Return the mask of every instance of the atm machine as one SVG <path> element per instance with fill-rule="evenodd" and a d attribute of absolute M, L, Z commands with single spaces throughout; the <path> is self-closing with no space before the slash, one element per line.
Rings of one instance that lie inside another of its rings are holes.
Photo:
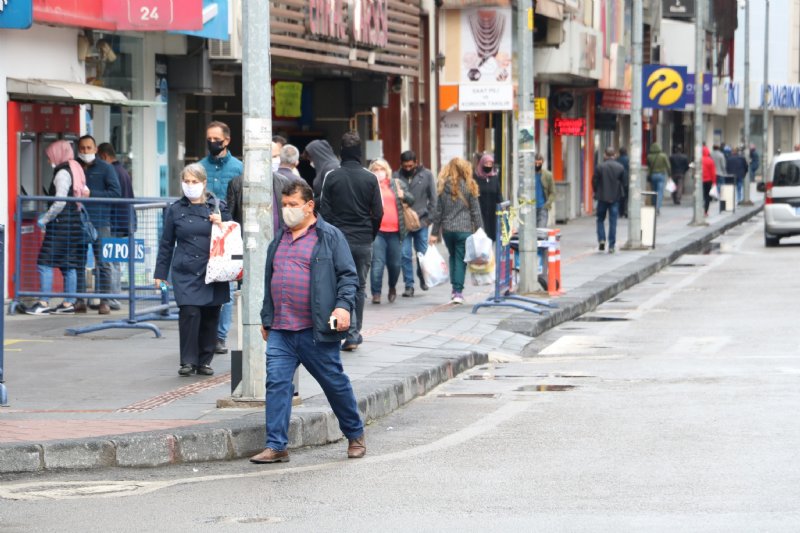
<path fill-rule="evenodd" d="M 33 202 L 23 202 L 22 213 L 17 213 L 17 200 L 19 195 L 44 195 L 52 184 L 53 172 L 45 152 L 50 143 L 59 139 L 69 140 L 76 148 L 80 129 L 79 106 L 58 104 L 9 101 L 7 105 L 8 119 L 8 209 L 9 215 L 8 242 L 8 293 L 10 297 L 15 297 L 13 282 L 17 267 L 16 235 L 18 219 L 21 223 L 22 245 L 19 278 L 21 289 L 35 291 L 39 286 L 36 260 L 42 237 L 41 232 L 36 225 L 36 219 L 43 206 Z M 60 290 L 61 278 L 57 274 L 54 278 L 54 290 Z"/>

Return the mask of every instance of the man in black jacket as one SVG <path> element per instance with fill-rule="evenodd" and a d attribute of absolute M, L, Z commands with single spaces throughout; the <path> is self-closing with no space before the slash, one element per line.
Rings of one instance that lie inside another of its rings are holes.
<path fill-rule="evenodd" d="M 672 173 L 672 178 L 676 187 L 672 194 L 673 201 L 675 205 L 680 205 L 682 195 L 684 187 L 684 181 L 686 173 L 689 168 L 689 161 L 687 156 L 683 153 L 682 146 L 678 144 L 673 147 L 673 152 L 670 158 L 670 166 Z"/>
<path fill-rule="evenodd" d="M 609 253 L 615 253 L 616 233 L 616 228 L 619 206 L 619 201 L 622 196 L 624 185 L 624 168 L 618 161 L 614 160 L 615 150 L 610 147 L 605 150 L 605 161 L 596 167 L 592 180 L 594 196 L 597 201 L 596 220 L 596 226 L 599 245 L 599 250 L 604 251 L 606 242 L 605 225 L 606 212 L 609 214 L 609 230 L 608 235 Z"/>
<path fill-rule="evenodd" d="M 372 244 L 378 232 L 383 215 L 383 207 L 378 179 L 373 173 L 364 168 L 362 164 L 361 141 L 357 132 L 348 132 L 343 135 L 341 143 L 341 167 L 328 173 L 321 188 L 319 213 L 326 221 L 335 226 L 344 234 L 355 262 L 359 283 L 356 299 L 356 304 L 348 333 L 342 348 L 347 351 L 354 351 L 363 341 L 360 331 L 363 321 L 366 283 L 372 258 Z"/>

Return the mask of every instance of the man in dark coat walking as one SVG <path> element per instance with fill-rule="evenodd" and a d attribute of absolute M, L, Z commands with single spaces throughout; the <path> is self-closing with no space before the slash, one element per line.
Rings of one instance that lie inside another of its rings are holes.
<path fill-rule="evenodd" d="M 608 249 L 610 254 L 615 252 L 616 234 L 616 227 L 619 209 L 619 201 L 622 196 L 624 181 L 624 167 L 614 159 L 615 153 L 614 149 L 610 147 L 605 150 L 605 161 L 596 167 L 592 180 L 594 196 L 597 201 L 596 222 L 599 251 L 605 250 L 606 241 L 605 224 L 606 213 L 609 213 Z"/>
<path fill-rule="evenodd" d="M 672 194 L 672 198 L 675 205 L 680 205 L 684 186 L 685 175 L 689 168 L 689 161 L 687 156 L 683 153 L 682 146 L 678 144 L 673 147 L 673 152 L 669 158 L 672 174 L 672 178 L 676 187 Z"/>

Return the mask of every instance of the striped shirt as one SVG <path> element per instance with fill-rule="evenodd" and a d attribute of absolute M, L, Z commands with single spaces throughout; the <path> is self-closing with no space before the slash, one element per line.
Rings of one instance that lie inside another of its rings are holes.
<path fill-rule="evenodd" d="M 318 241 L 318 236 L 316 230 L 316 224 L 312 224 L 303 234 L 294 239 L 290 230 L 285 231 L 275 253 L 273 264 L 273 272 L 270 290 L 274 304 L 275 318 L 271 328 L 278 330 L 299 331 L 313 327 L 311 307 L 311 258 L 313 250 Z"/>

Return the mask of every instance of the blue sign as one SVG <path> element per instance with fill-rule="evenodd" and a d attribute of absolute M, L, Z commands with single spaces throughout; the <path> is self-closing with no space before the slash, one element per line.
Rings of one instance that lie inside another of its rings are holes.
<path fill-rule="evenodd" d="M 13 29 L 27 29 L 31 27 L 33 22 L 33 0 L 0 0 L 0 28 Z"/>
<path fill-rule="evenodd" d="M 642 80 L 642 104 L 644 108 L 671 109 L 684 109 L 687 95 L 686 87 L 687 68 L 678 66 L 651 65 L 643 65 Z"/>
<path fill-rule="evenodd" d="M 703 105 L 712 105 L 712 73 L 704 73 L 703 78 Z M 685 80 L 687 104 L 694 105 L 695 99 L 695 93 L 694 86 L 695 74 L 687 74 Z"/>
<path fill-rule="evenodd" d="M 203 0 L 203 29 L 194 31 L 177 31 L 172 33 L 177 33 L 199 37 L 226 41 L 230 39 L 229 32 L 229 0 Z"/>
<path fill-rule="evenodd" d="M 129 260 L 129 242 L 128 238 L 102 238 L 101 245 L 102 258 L 104 262 L 119 263 L 127 263 Z M 145 251 L 144 239 L 135 239 L 135 253 L 134 262 L 144 263 Z"/>

